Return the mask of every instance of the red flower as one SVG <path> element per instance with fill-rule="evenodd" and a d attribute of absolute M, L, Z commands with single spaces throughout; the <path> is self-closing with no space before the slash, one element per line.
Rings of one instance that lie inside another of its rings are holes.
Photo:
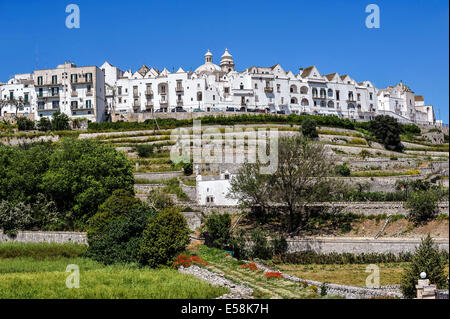
<path fill-rule="evenodd" d="M 255 263 L 248 263 L 250 264 L 241 265 L 240 268 L 243 269 L 247 269 L 253 271 L 259 270 L 258 269 Z"/>
<path fill-rule="evenodd" d="M 268 272 L 264 274 L 264 278 L 265 276 L 268 280 L 275 279 L 282 279 L 283 277 L 280 272 Z"/>
<path fill-rule="evenodd" d="M 193 265 L 202 266 L 207 266 L 208 264 L 207 262 L 203 261 L 201 257 L 197 256 L 190 256 L 182 254 L 178 256 L 175 263 L 174 262 L 174 267 L 177 268 L 181 266 L 187 268 Z"/>

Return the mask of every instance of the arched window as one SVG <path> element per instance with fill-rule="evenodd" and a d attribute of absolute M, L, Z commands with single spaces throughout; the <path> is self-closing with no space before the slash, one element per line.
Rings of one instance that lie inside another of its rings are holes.
<path fill-rule="evenodd" d="M 321 89 L 320 92 L 320 97 L 322 98 L 326 98 L 326 90 L 325 89 Z"/>
<path fill-rule="evenodd" d="M 293 97 L 291 99 L 291 104 L 298 104 L 298 102 L 297 98 Z"/>
<path fill-rule="evenodd" d="M 349 103 L 348 105 L 348 109 L 355 109 L 355 105 L 353 103 Z"/>
<path fill-rule="evenodd" d="M 315 88 L 313 88 L 312 91 L 312 96 L 314 97 L 318 97 L 318 90 Z"/>
<path fill-rule="evenodd" d="M 303 94 L 308 94 L 308 87 L 304 86 L 302 88 L 301 86 L 300 93 Z"/>
<path fill-rule="evenodd" d="M 353 93 L 351 90 L 348 94 L 348 97 L 349 101 L 354 101 Z"/>
<path fill-rule="evenodd" d="M 202 92 L 198 92 L 197 95 L 197 101 L 202 101 Z"/>
<path fill-rule="evenodd" d="M 328 97 L 333 97 L 333 90 L 332 89 L 328 89 Z"/>
<path fill-rule="evenodd" d="M 334 102 L 332 101 L 328 101 L 328 107 L 330 108 L 334 108 Z"/>
<path fill-rule="evenodd" d="M 296 85 L 291 85 L 290 89 L 290 93 L 297 93 L 297 89 Z"/>
<path fill-rule="evenodd" d="M 321 101 L 320 104 L 321 107 L 326 107 L 326 101 Z"/>
<path fill-rule="evenodd" d="M 309 102 L 308 99 L 304 98 L 303 100 L 302 98 L 301 105 L 304 106 L 309 106 Z"/>

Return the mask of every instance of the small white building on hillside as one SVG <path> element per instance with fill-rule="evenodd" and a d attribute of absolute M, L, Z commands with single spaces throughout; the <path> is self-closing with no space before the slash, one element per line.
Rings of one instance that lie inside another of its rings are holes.
<path fill-rule="evenodd" d="M 218 175 L 197 175 L 197 202 L 199 205 L 218 206 L 234 206 L 238 205 L 238 201 L 234 199 L 227 198 L 227 196 L 230 192 L 231 186 L 231 180 L 234 176 L 227 171 Z"/>

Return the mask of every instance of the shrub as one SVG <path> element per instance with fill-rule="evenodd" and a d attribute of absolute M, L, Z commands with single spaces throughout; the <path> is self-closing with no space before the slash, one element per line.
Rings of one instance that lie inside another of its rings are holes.
<path fill-rule="evenodd" d="M 52 129 L 58 131 L 69 130 L 70 128 L 69 121 L 70 121 L 68 116 L 64 113 L 59 112 L 61 111 L 57 111 L 53 113 L 53 119 L 51 125 L 52 123 Z"/>
<path fill-rule="evenodd" d="M 189 231 L 186 220 L 180 212 L 174 209 L 169 209 L 162 212 L 148 224 L 143 233 L 143 237 L 140 249 L 139 250 L 139 259 L 141 264 L 149 266 L 153 268 L 163 265 L 169 265 L 177 255 L 184 251 L 189 242 Z"/>
<path fill-rule="evenodd" d="M 183 254 L 178 256 L 174 265 L 175 268 L 183 267 L 187 268 L 192 266 L 193 265 L 194 265 L 201 267 L 209 265 L 201 257 L 197 256 L 191 256 Z"/>
<path fill-rule="evenodd" d="M 228 247 L 230 243 L 231 216 L 227 213 L 223 214 L 219 214 L 215 212 L 210 216 L 209 216 L 206 222 L 206 228 L 208 235 L 209 239 L 214 247 L 221 249 Z"/>
<path fill-rule="evenodd" d="M 402 133 L 409 135 L 416 135 L 416 136 L 421 134 L 421 129 L 415 124 L 403 124 L 401 125 L 402 129 Z"/>
<path fill-rule="evenodd" d="M 136 149 L 138 156 L 143 158 L 147 158 L 152 156 L 154 152 L 154 145 L 150 144 L 138 144 L 136 147 Z"/>
<path fill-rule="evenodd" d="M 35 128 L 35 122 L 25 117 L 18 117 L 17 120 L 18 131 L 25 131 L 34 130 Z"/>
<path fill-rule="evenodd" d="M 350 169 L 347 165 L 347 163 L 342 163 L 344 164 L 338 165 L 335 168 L 335 174 L 339 176 L 347 177 L 351 175 L 351 173 Z"/>
<path fill-rule="evenodd" d="M 184 175 L 189 176 L 193 174 L 193 163 L 191 162 L 187 163 L 184 163 L 182 167 L 183 167 Z"/>
<path fill-rule="evenodd" d="M 268 280 L 272 280 L 283 279 L 283 277 L 280 272 L 268 272 L 264 274 L 264 277 Z"/>
<path fill-rule="evenodd" d="M 285 237 L 281 235 L 280 235 L 273 237 L 271 244 L 273 255 L 282 255 L 286 253 L 288 249 L 288 245 L 287 241 Z"/>
<path fill-rule="evenodd" d="M 175 204 L 173 200 L 168 194 L 164 192 L 160 189 L 155 189 L 150 192 L 147 198 L 147 202 L 150 206 L 155 208 L 157 210 L 161 211 L 170 208 L 174 208 Z"/>
<path fill-rule="evenodd" d="M 418 191 L 412 192 L 409 196 L 407 200 L 404 204 L 405 208 L 409 210 L 409 218 L 417 225 L 424 223 L 428 221 L 437 217 L 438 209 L 438 199 L 435 193 L 430 190 L 425 191 Z"/>
<path fill-rule="evenodd" d="M 369 151 L 365 150 L 362 150 L 359 154 L 360 157 L 364 159 L 365 159 L 372 156 L 372 155 Z"/>
<path fill-rule="evenodd" d="M 266 237 L 260 230 L 254 230 L 251 234 L 252 247 L 251 250 L 251 257 L 253 258 L 257 258 L 265 260 L 268 260 L 272 258 L 272 252 L 271 247 L 270 247 Z"/>
<path fill-rule="evenodd" d="M 401 126 L 396 119 L 390 116 L 384 115 L 376 116 L 374 120 L 370 121 L 369 130 L 376 138 L 376 140 L 390 150 L 402 151 L 403 147 L 400 136 L 402 130 Z"/>
<path fill-rule="evenodd" d="M 123 211 L 122 215 L 106 222 L 102 229 L 95 234 L 89 236 L 89 244 L 87 256 L 95 260 L 105 264 L 124 263 L 135 263 L 139 261 L 138 254 L 142 241 L 142 234 L 148 222 L 154 219 L 157 215 L 156 211 L 145 205 L 131 207 L 131 210 Z"/>
<path fill-rule="evenodd" d="M 51 121 L 47 118 L 45 117 L 41 117 L 37 124 L 38 130 L 41 131 L 46 132 L 51 130 L 52 129 L 52 125 Z"/>
<path fill-rule="evenodd" d="M 6 234 L 13 237 L 16 235 L 19 230 L 23 230 L 27 228 L 32 222 L 32 210 L 30 206 L 20 202 L 16 205 L 12 205 L 8 202 L 4 200 L 0 202 L 0 229 Z"/>
<path fill-rule="evenodd" d="M 67 258 L 73 258 L 82 257 L 85 255 L 87 248 L 85 245 L 68 243 L 63 244 L 49 243 L 26 243 L 8 242 L 6 243 L 0 243 L 0 259 L 13 258 L 31 258 L 37 260 L 45 260 L 45 259 L 62 257 Z"/>
<path fill-rule="evenodd" d="M 138 199 L 134 197 L 134 194 L 129 191 L 120 189 L 113 192 L 113 194 L 105 200 L 105 202 L 99 206 L 97 213 L 89 219 L 88 228 L 88 236 L 93 236 L 97 233 L 102 231 L 103 227 L 113 220 L 118 219 L 123 215 L 126 214 L 136 208 L 141 206 L 142 202 Z"/>
<path fill-rule="evenodd" d="M 318 138 L 317 125 L 317 123 L 313 120 L 309 118 L 307 118 L 302 122 L 301 127 L 301 132 L 303 135 L 304 136 L 308 138 Z"/>
<path fill-rule="evenodd" d="M 404 273 L 402 279 L 401 288 L 405 298 L 413 299 L 416 295 L 416 290 L 415 286 L 422 272 L 426 273 L 430 283 L 437 285 L 439 289 L 448 288 L 448 283 L 444 271 L 445 264 L 448 263 L 448 255 L 446 260 L 441 258 L 439 250 L 435 245 L 431 237 L 428 234 L 427 238 L 423 239 L 421 244 L 417 249 L 413 257 L 411 262 Z"/>
<path fill-rule="evenodd" d="M 320 295 L 321 297 L 325 297 L 327 294 L 327 285 L 326 283 L 322 283 L 320 290 Z"/>
<path fill-rule="evenodd" d="M 250 252 L 247 247 L 247 244 L 245 236 L 245 232 L 243 229 L 239 229 L 234 236 L 231 237 L 230 241 L 230 245 L 232 250 L 234 254 L 234 257 L 238 259 L 245 259 L 250 258 Z"/>

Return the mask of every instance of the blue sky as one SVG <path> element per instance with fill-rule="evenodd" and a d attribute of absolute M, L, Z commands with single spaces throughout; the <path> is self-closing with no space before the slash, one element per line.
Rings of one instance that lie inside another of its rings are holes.
<path fill-rule="evenodd" d="M 0 81 L 5 81 L 14 74 L 31 72 L 37 68 L 52 68 L 63 61 L 72 61 L 79 65 L 100 65 L 106 60 L 123 69 L 131 68 L 135 70 L 143 64 L 161 69 L 166 67 L 171 71 L 181 66 L 186 70 L 192 70 L 203 63 L 205 50 L 212 50 L 216 64 L 227 47 L 235 60 L 237 69 L 242 70 L 252 65 L 270 66 L 280 62 L 284 69 L 298 72 L 298 68 L 316 65 L 322 74 L 336 72 L 349 75 L 358 81 L 371 80 L 379 89 L 402 80 L 418 94 L 423 94 L 427 103 L 436 105 L 438 117 L 448 123 L 449 109 L 449 2 L 442 0 L 414 1 L 345 0 L 326 1 L 280 0 L 276 1 L 254 0 L 193 0 L 125 1 L 63 0 L 15 1 L 0 0 Z M 365 6 L 375 2 L 381 10 L 381 29 L 368 29 L 365 25 Z M 78 4 L 81 12 L 81 29 L 66 29 L 66 6 L 71 3 Z"/>

